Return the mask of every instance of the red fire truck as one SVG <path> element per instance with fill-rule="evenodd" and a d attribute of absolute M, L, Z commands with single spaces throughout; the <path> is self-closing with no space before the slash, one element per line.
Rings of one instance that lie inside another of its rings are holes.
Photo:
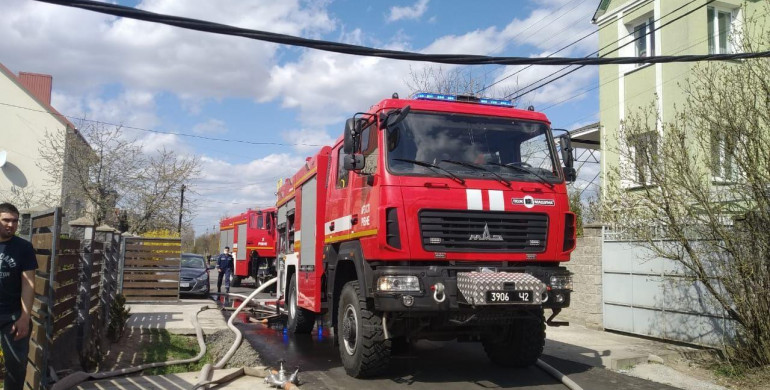
<path fill-rule="evenodd" d="M 244 213 L 220 220 L 220 254 L 226 245 L 230 247 L 234 257 L 234 270 L 232 284 L 236 287 L 240 286 L 242 280 L 252 276 L 258 287 L 266 281 L 274 277 L 276 272 L 275 265 L 276 252 L 275 243 L 275 208 L 268 208 L 254 210 L 250 209 Z"/>
<path fill-rule="evenodd" d="M 575 178 L 569 137 L 555 137 L 544 113 L 514 108 L 509 101 L 461 96 L 420 93 L 410 99 L 388 98 L 347 120 L 342 137 L 331 147 L 324 147 L 279 188 L 277 206 L 279 280 L 277 290 L 288 313 L 287 327 L 292 334 L 312 332 L 316 318 L 328 313 L 345 371 L 354 378 L 378 374 L 388 365 L 392 349 L 402 349 L 417 339 L 481 341 L 491 362 L 506 366 L 531 366 L 542 353 L 546 324 L 559 325 L 553 318 L 570 303 L 571 275 L 561 264 L 568 261 L 576 240 L 575 214 L 570 213 L 565 183 Z M 544 309 L 552 309 L 550 319 L 544 320 Z"/>

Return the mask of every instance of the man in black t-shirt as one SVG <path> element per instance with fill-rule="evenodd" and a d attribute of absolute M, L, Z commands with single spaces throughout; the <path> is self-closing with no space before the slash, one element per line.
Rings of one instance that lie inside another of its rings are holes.
<path fill-rule="evenodd" d="M 5 390 L 23 389 L 26 371 L 30 328 L 30 314 L 34 297 L 34 287 L 35 271 L 38 267 L 34 249 L 29 242 L 15 235 L 19 220 L 19 210 L 10 203 L 1 203 L 0 208 L 0 342 L 5 360 L 6 375 L 4 385 Z"/>

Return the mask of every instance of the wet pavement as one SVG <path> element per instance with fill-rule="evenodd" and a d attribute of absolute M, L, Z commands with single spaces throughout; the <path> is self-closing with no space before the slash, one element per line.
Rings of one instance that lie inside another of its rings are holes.
<path fill-rule="evenodd" d="M 321 332 L 316 328 L 311 335 L 288 335 L 281 322 L 271 325 L 250 322 L 247 314 L 241 314 L 236 325 L 243 333 L 245 340 L 258 352 L 263 363 L 272 366 L 284 360 L 286 369 L 300 368 L 301 389 L 401 389 L 405 388 L 454 390 L 479 388 L 564 390 L 565 386 L 538 368 L 513 369 L 494 366 L 489 361 L 480 344 L 472 343 L 418 341 L 409 352 L 393 356 L 389 370 L 379 377 L 362 380 L 349 377 L 344 371 L 339 358 L 339 353 L 328 328 L 322 327 Z M 645 390 L 674 388 L 662 384 L 628 376 L 602 368 L 601 356 L 587 357 L 597 353 L 588 350 L 573 359 L 565 358 L 565 352 L 569 347 L 560 341 L 548 340 L 542 359 L 566 375 L 585 389 L 634 389 Z M 230 289 L 233 293 L 249 294 L 254 288 L 245 283 L 243 287 Z M 224 304 L 224 298 L 220 297 L 220 302 Z M 230 315 L 224 311 L 226 318 Z"/>

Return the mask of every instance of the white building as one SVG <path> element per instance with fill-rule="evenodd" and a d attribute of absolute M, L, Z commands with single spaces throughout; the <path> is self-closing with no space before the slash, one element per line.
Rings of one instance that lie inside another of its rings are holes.
<path fill-rule="evenodd" d="M 46 150 L 42 147 L 48 134 L 71 142 L 86 142 L 71 122 L 51 106 L 52 77 L 48 75 L 21 72 L 16 75 L 0 63 L 0 154 L 5 154 L 5 160 L 0 170 L 0 201 L 9 201 L 21 209 L 34 209 L 61 205 L 65 211 L 65 221 L 77 218 L 86 205 L 82 199 L 74 199 L 68 195 L 67 187 L 72 184 L 72 180 L 66 180 L 68 173 L 62 169 L 60 173 L 45 167 L 43 156 Z M 66 148 L 58 153 L 62 156 L 66 155 Z"/>

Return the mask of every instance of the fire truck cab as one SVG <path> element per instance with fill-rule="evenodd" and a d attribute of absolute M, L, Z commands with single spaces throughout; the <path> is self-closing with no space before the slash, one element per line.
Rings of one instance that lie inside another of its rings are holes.
<path fill-rule="evenodd" d="M 492 362 L 507 366 L 533 365 L 542 352 L 545 336 L 544 309 L 553 309 L 553 317 L 570 302 L 571 274 L 560 264 L 568 261 L 576 240 L 575 216 L 569 210 L 565 181 L 575 180 L 569 139 L 560 138 L 558 146 L 545 114 L 513 108 L 509 101 L 437 94 L 418 94 L 412 99 L 388 98 L 347 120 L 343 134 L 332 147 L 324 147 L 279 187 L 277 206 L 279 291 L 288 312 L 288 330 L 293 333 L 309 333 L 318 317 L 328 313 L 346 373 L 356 377 L 375 375 L 387 367 L 392 349 L 399 349 L 418 339 L 481 341 Z"/>
<path fill-rule="evenodd" d="M 231 248 L 234 259 L 233 286 L 238 287 L 245 278 L 253 277 L 257 287 L 275 276 L 276 272 L 275 265 L 276 252 L 275 241 L 275 208 L 251 209 L 241 214 L 220 220 L 220 253 L 226 245 Z"/>

